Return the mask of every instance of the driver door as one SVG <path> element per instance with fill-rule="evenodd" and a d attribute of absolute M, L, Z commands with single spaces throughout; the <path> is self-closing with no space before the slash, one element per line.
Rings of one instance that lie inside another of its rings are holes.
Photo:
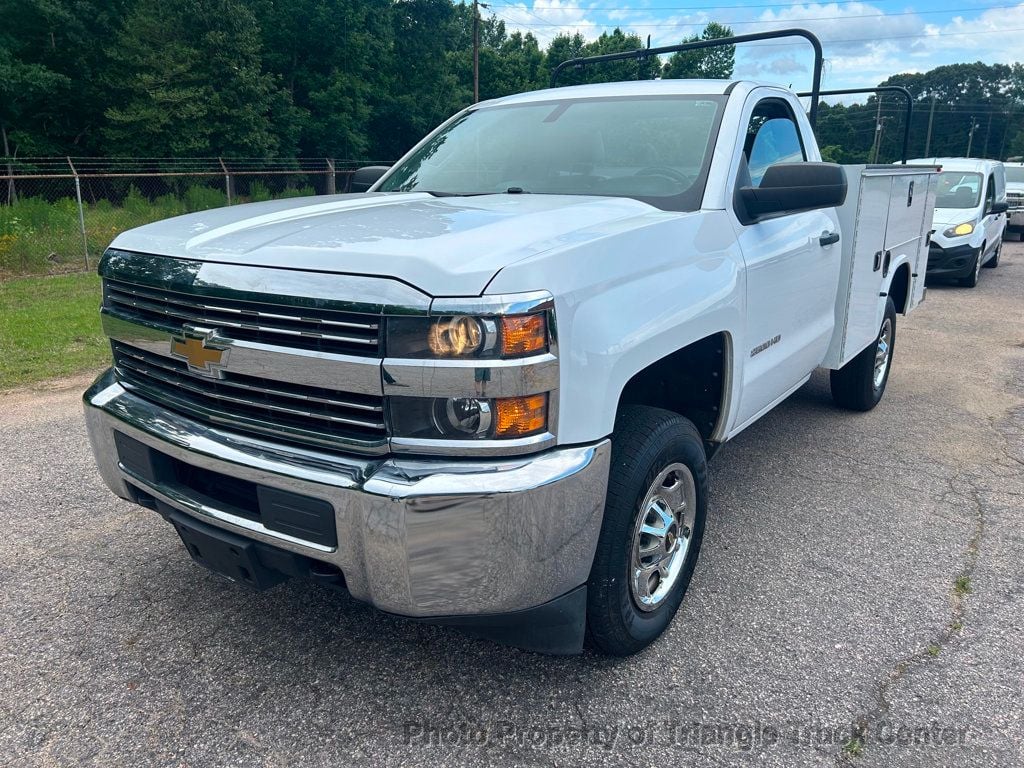
<path fill-rule="evenodd" d="M 742 386 L 737 425 L 742 426 L 757 417 L 805 379 L 823 360 L 832 336 L 841 257 L 841 244 L 827 244 L 829 236 L 840 232 L 834 208 L 780 214 L 745 224 L 737 214 L 735 221 L 739 243 L 746 266 L 746 292 L 745 335 L 739 352 L 743 360 Z M 781 97 L 762 98 L 750 107 L 747 132 L 735 186 L 757 186 L 767 168 L 774 164 L 809 161 L 802 135 L 810 135 L 809 124 L 798 119 L 791 105 Z"/>

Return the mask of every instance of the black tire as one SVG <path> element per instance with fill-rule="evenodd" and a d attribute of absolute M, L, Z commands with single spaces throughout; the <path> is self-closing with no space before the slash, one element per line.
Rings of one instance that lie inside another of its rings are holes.
<path fill-rule="evenodd" d="M 981 261 L 987 244 L 983 244 L 977 255 L 972 263 L 972 269 L 969 275 L 959 279 L 959 285 L 964 287 L 973 288 L 977 286 L 979 280 L 981 267 Z"/>
<path fill-rule="evenodd" d="M 865 411 L 873 409 L 883 396 L 891 370 L 896 340 L 896 312 L 893 300 L 888 297 L 882 323 L 876 340 L 840 369 L 831 371 L 830 382 L 833 400 L 840 407 L 852 410 Z M 882 379 L 877 386 L 875 382 L 876 355 L 887 321 L 890 325 L 890 340 L 888 344 L 888 358 Z"/>
<path fill-rule="evenodd" d="M 1001 251 L 1001 245 L 1002 241 L 1000 241 L 996 248 L 994 253 L 990 260 L 983 265 L 986 268 L 996 268 L 999 264 L 1000 257 Z"/>
<path fill-rule="evenodd" d="M 688 420 L 672 412 L 651 407 L 626 406 L 618 414 L 612 439 L 612 461 L 603 522 L 588 585 L 587 625 L 590 642 L 602 653 L 625 657 L 640 651 L 662 634 L 676 613 L 692 577 L 702 541 L 706 516 L 708 489 L 707 464 L 703 441 L 695 426 Z M 650 489 L 663 470 L 675 463 L 683 464 L 691 473 L 695 492 L 694 515 L 690 531 L 689 547 L 671 589 L 652 610 L 641 610 L 634 597 L 630 574 L 635 533 L 640 509 Z"/>

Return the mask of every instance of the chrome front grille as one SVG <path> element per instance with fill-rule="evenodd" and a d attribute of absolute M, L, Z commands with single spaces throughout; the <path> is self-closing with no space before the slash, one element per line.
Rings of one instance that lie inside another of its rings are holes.
<path fill-rule="evenodd" d="M 183 293 L 116 280 L 107 279 L 104 284 L 106 309 L 122 317 L 164 327 L 176 332 L 186 325 L 215 328 L 225 337 L 235 340 L 256 342 L 288 348 L 371 357 L 379 356 L 381 346 L 380 317 L 313 307 L 208 297 L 195 293 Z"/>
<path fill-rule="evenodd" d="M 123 385 L 141 396 L 200 420 L 242 431 L 328 448 L 383 448 L 386 444 L 387 434 L 382 396 L 349 393 L 223 371 L 219 379 L 192 372 L 185 361 L 159 355 L 125 343 L 112 341 L 116 375 Z"/>

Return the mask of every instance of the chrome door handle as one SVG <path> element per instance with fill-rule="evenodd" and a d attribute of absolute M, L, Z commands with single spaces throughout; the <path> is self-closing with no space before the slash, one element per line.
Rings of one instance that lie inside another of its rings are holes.
<path fill-rule="evenodd" d="M 826 232 L 828 231 L 822 233 L 819 239 L 820 246 L 827 246 L 839 242 L 840 238 L 840 234 L 837 232 Z"/>

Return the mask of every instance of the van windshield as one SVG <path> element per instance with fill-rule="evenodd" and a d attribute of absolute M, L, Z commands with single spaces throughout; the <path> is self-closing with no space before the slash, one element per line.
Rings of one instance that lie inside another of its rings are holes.
<path fill-rule="evenodd" d="M 615 196 L 639 199 L 666 210 L 695 210 L 699 208 L 725 96 L 669 96 L 566 99 L 478 108 L 463 114 L 433 134 L 417 151 L 387 176 L 378 191 L 424 191 L 439 195 L 472 195 L 518 193 Z"/>
<path fill-rule="evenodd" d="M 983 182 L 982 174 L 948 171 L 938 174 L 938 184 L 935 207 L 940 208 L 969 209 L 977 207 L 981 199 Z"/>

